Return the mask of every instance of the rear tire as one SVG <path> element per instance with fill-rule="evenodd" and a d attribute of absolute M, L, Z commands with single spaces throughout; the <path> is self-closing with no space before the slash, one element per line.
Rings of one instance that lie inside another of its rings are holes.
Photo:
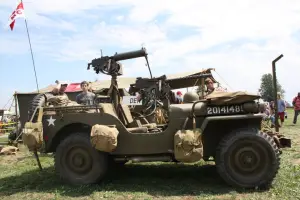
<path fill-rule="evenodd" d="M 59 175 L 65 182 L 76 185 L 87 184 L 91 184 L 96 183 L 102 179 L 103 179 L 106 174 L 108 166 L 108 157 L 106 153 L 100 152 L 93 148 L 90 142 L 89 136 L 83 133 L 77 134 L 77 133 L 71 135 L 62 141 L 57 148 L 55 158 L 55 166 L 56 170 Z"/>
<path fill-rule="evenodd" d="M 268 134 L 255 130 L 242 130 L 225 136 L 220 143 L 217 150 L 216 159 L 217 170 L 221 177 L 231 186 L 245 188 L 256 188 L 265 189 L 269 188 L 278 171 L 280 165 L 279 150 L 274 140 Z"/>

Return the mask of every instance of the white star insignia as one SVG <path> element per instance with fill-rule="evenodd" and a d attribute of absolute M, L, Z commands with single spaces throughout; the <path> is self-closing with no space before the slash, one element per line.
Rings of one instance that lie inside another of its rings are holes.
<path fill-rule="evenodd" d="M 49 122 L 48 126 L 52 125 L 55 126 L 54 121 L 57 119 L 53 119 L 52 116 L 48 119 L 47 118 L 48 124 Z"/>

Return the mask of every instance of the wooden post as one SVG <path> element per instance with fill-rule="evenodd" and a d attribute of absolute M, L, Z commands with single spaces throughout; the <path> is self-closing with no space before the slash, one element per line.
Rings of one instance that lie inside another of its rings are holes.
<path fill-rule="evenodd" d="M 274 104 L 275 116 L 275 131 L 277 132 L 279 131 L 278 116 L 278 111 L 277 90 L 277 84 L 276 71 L 276 67 L 275 63 L 283 57 L 282 53 L 281 55 L 274 60 L 272 62 L 272 67 L 273 79 L 274 95 L 273 93 L 274 98 L 274 102 L 275 106 Z"/>

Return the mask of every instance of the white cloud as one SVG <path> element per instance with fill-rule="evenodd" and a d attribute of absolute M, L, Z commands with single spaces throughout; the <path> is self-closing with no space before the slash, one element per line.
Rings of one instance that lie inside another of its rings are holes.
<path fill-rule="evenodd" d="M 235 0 L 227 1 L 213 0 L 209 1 L 189 0 L 182 2 L 152 0 L 151 2 L 138 0 L 117 0 L 113 1 L 85 0 L 84 4 L 78 0 L 53 1 L 39 0 L 26 4 L 25 7 L 31 26 L 40 27 L 39 36 L 35 43 L 36 48 L 41 49 L 49 55 L 60 60 L 81 60 L 88 61 L 99 55 L 101 47 L 105 54 L 117 52 L 135 50 L 143 45 L 148 49 L 150 62 L 155 75 L 167 74 L 209 67 L 214 67 L 229 84 L 234 89 L 245 89 L 255 92 L 260 85 L 260 78 L 263 73 L 271 72 L 271 61 L 283 52 L 284 58 L 278 62 L 278 77 L 287 92 L 288 101 L 299 91 L 291 80 L 297 80 L 300 69 L 296 66 L 300 65 L 299 57 L 300 49 L 299 43 L 292 38 L 292 34 L 300 28 L 300 1 L 292 0 L 288 1 L 282 0 L 273 1 L 269 0 L 260 1 L 256 0 Z M 141 58 L 132 63 L 130 68 L 125 68 L 125 74 L 148 75 L 147 68 Z M 173 40 L 170 36 L 170 31 L 175 29 L 184 32 L 188 25 L 196 30 L 194 34 Z M 79 18 L 83 21 L 86 17 L 86 25 L 61 18 L 55 19 L 39 16 L 40 13 L 57 17 L 61 13 L 69 18 Z M 12 37 L 0 37 L 1 45 L 14 47 L 16 43 Z M 107 10 L 113 10 L 118 8 L 130 11 L 126 14 L 114 12 L 106 14 Z M 1 1 L 0 5 L 12 7 L 14 3 L 8 1 Z M 161 14 L 167 15 L 167 21 L 161 21 L 156 17 Z M 67 30 L 73 32 L 68 38 L 59 32 Z M 111 24 L 107 19 L 108 17 L 117 20 L 120 24 Z M 113 52 L 106 52 L 111 47 L 116 48 Z M 5 50 L 10 54 L 15 52 L 9 48 Z M 261 44 L 255 43 L 256 40 L 263 40 Z M 239 45 L 234 44 L 235 40 L 240 40 Z M 96 9 L 100 15 L 94 15 Z M 0 14 L 2 22 L 4 14 Z M 21 48 L 27 48 L 24 43 Z M 0 53 L 4 53 L 2 47 Z M 47 27 L 47 31 L 42 30 Z"/>

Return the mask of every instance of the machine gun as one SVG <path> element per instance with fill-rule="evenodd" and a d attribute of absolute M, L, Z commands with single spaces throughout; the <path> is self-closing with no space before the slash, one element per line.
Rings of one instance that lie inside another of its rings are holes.
<path fill-rule="evenodd" d="M 122 65 L 117 61 L 125 60 L 142 57 L 146 57 L 145 58 L 147 62 L 151 77 L 152 77 L 152 74 L 149 65 L 147 55 L 148 55 L 145 48 L 140 49 L 142 50 L 133 51 L 122 53 L 115 53 L 115 55 L 111 56 L 101 56 L 100 58 L 96 58 L 91 61 L 88 65 L 87 69 L 89 70 L 91 65 L 93 67 L 95 72 L 98 74 L 100 72 L 107 75 L 115 76 L 119 76 L 123 75 L 123 70 Z"/>
<path fill-rule="evenodd" d="M 144 78 L 138 77 L 135 83 L 130 85 L 129 92 L 131 95 L 137 92 L 140 94 L 140 98 L 143 103 L 147 108 L 143 112 L 148 111 L 151 107 L 151 113 L 153 113 L 157 106 L 157 103 L 165 109 L 168 110 L 170 103 L 170 95 L 172 89 L 176 89 L 195 86 L 196 79 L 211 77 L 212 75 L 207 73 L 207 74 L 192 75 L 178 78 L 168 79 L 165 75 L 155 78 Z"/>
<path fill-rule="evenodd" d="M 134 93 L 138 92 L 140 95 L 140 100 L 142 100 L 143 104 L 146 108 L 143 111 L 143 113 L 146 113 L 149 109 L 153 108 L 149 115 L 148 116 L 153 114 L 158 104 L 164 108 L 167 108 L 169 105 L 169 96 L 171 89 L 169 85 L 167 84 L 165 75 L 159 77 L 150 79 L 148 78 L 144 78 L 138 77 L 135 84 L 131 84 L 129 89 L 129 93 Z"/>
<path fill-rule="evenodd" d="M 152 79 L 138 77 L 135 83 L 130 85 L 129 92 L 131 94 L 138 92 L 141 93 L 145 93 L 147 90 L 149 94 L 149 92 L 154 90 L 155 88 L 155 93 L 152 92 L 152 96 L 155 95 L 155 98 L 163 100 L 163 99 L 168 98 L 168 95 L 171 90 L 176 89 L 195 86 L 194 84 L 197 79 L 210 77 L 213 75 L 209 74 L 200 74 L 198 75 L 192 75 L 178 78 L 168 79 L 165 75 L 155 78 L 150 78 Z"/>
<path fill-rule="evenodd" d="M 147 55 L 148 55 L 145 48 L 140 49 L 142 50 L 133 51 L 122 53 L 115 53 L 115 55 L 111 56 L 101 56 L 100 58 L 96 58 L 91 61 L 88 65 L 87 70 L 89 70 L 91 66 L 93 67 L 95 72 L 98 74 L 100 72 L 104 74 L 112 76 L 111 77 L 111 85 L 108 94 L 110 96 L 116 110 L 118 109 L 120 101 L 120 95 L 118 91 L 117 76 L 119 76 L 123 75 L 123 70 L 122 65 L 118 61 L 136 58 L 141 57 L 145 57 L 147 63 L 151 78 L 152 78 L 152 74 L 150 69 L 148 60 Z"/>
<path fill-rule="evenodd" d="M 154 95 L 155 98 L 160 99 L 164 99 L 168 98 L 168 95 L 171 90 L 171 89 L 167 82 L 166 81 L 167 79 L 165 75 L 155 78 L 150 78 L 152 79 L 146 78 L 138 77 L 135 84 L 131 84 L 129 89 L 129 93 L 133 93 L 138 92 L 142 95 L 145 94 L 150 94 Z"/>

